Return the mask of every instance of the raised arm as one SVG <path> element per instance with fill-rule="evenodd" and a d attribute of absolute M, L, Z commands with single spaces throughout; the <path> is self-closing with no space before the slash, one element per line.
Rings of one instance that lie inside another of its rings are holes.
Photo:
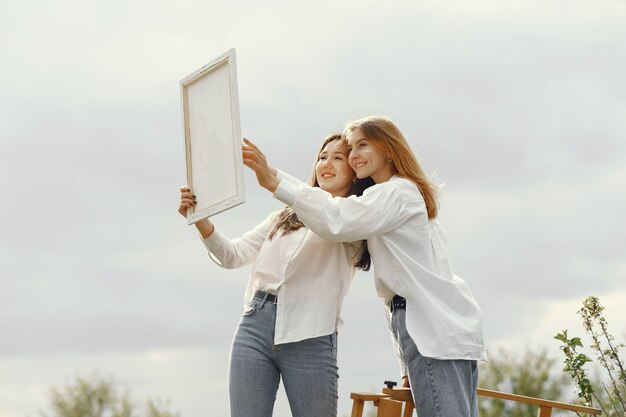
<path fill-rule="evenodd" d="M 304 184 L 298 185 L 282 180 L 274 193 L 274 197 L 291 206 L 308 228 L 326 240 L 341 242 L 347 242 L 365 239 L 388 232 L 405 223 L 410 216 L 420 213 L 420 201 L 412 199 L 396 187 L 396 184 L 385 183 L 373 186 L 366 190 L 364 194 L 359 197 L 353 196 L 346 198 L 333 197 L 322 189 Z"/>
<path fill-rule="evenodd" d="M 220 233 L 209 219 L 204 219 L 195 223 L 195 225 L 202 237 L 204 243 L 209 253 L 210 258 L 220 266 L 228 269 L 235 268 L 249 264 L 255 261 L 262 245 L 268 235 L 273 223 L 274 215 L 270 215 L 267 219 L 252 230 L 240 237 L 235 239 L 230 239 Z M 195 197 L 188 187 L 184 186 L 180 188 L 181 198 L 178 212 L 186 218 L 187 209 L 195 204 Z"/>
<path fill-rule="evenodd" d="M 277 170 L 269 165 L 265 156 L 256 145 L 244 138 L 244 144 L 242 147 L 243 163 L 255 172 L 259 185 L 267 189 L 271 192 L 274 192 L 280 181 L 276 178 Z"/>
<path fill-rule="evenodd" d="M 279 171 L 272 172 L 265 156 L 256 145 L 246 140 L 243 150 L 244 164 L 255 171 L 259 184 L 273 193 L 274 197 L 292 207 L 308 228 L 328 241 L 347 242 L 365 239 L 392 230 L 405 222 L 410 216 L 426 214 L 424 201 L 412 182 L 405 180 L 392 180 L 369 187 L 361 197 L 334 198 L 324 190 L 294 180 Z"/>
<path fill-rule="evenodd" d="M 179 188 L 181 194 L 178 212 L 184 217 L 187 218 L 187 209 L 196 205 L 196 197 L 187 186 L 183 186 Z M 203 220 L 193 223 L 200 233 L 203 239 L 208 238 L 214 231 L 214 226 L 208 218 Z"/>
<path fill-rule="evenodd" d="M 203 241 L 208 251 L 210 257 L 219 265 L 228 269 L 236 268 L 253 263 L 256 259 L 263 244 L 269 234 L 275 218 L 273 213 L 253 229 L 238 238 L 230 239 L 223 235 L 219 230 L 215 230 L 214 233 Z"/>

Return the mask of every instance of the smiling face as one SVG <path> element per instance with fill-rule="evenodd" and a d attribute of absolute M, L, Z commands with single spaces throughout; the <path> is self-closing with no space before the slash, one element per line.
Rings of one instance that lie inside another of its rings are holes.
<path fill-rule="evenodd" d="M 332 140 L 326 144 L 320 153 L 315 168 L 317 181 L 320 187 L 334 196 L 346 196 L 351 188 L 354 174 L 348 162 L 348 155 L 346 141 L 338 140 Z"/>
<path fill-rule="evenodd" d="M 384 149 L 375 145 L 373 141 L 367 138 L 359 128 L 354 128 L 347 136 L 349 155 L 349 163 L 359 179 L 370 177 L 377 183 L 385 182 L 393 176 L 393 165 L 387 161 L 387 155 Z"/>

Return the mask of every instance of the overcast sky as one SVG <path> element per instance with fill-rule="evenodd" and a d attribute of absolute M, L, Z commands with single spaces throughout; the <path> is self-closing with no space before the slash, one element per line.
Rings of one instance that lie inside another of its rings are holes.
<path fill-rule="evenodd" d="M 388 115 L 400 126 L 427 171 L 444 183 L 441 220 L 447 231 L 455 272 L 468 282 L 483 309 L 487 347 L 520 351 L 545 347 L 559 358 L 555 333 L 563 329 L 582 335 L 576 312 L 583 297 L 596 294 L 606 306 L 610 329 L 621 342 L 626 339 L 626 91 L 626 4 L 623 0 L 433 1 L 314 1 L 233 2 L 221 1 L 40 1 L 4 2 L 0 16 L 0 141 L 0 189 L 0 417 L 35 416 L 47 406 L 46 389 L 98 371 L 131 389 L 136 398 L 167 397 L 183 417 L 228 416 L 227 363 L 232 335 L 240 314 L 249 268 L 223 271 L 210 261 L 194 229 L 177 213 L 178 187 L 186 182 L 178 81 L 230 48 L 236 48 L 242 134 L 256 141 L 274 165 L 305 180 L 321 139 L 353 119 L 372 114 Z M 371 273 L 358 273 L 344 305 L 345 332 L 340 336 L 340 416 L 350 413 L 349 392 L 379 389 L 385 379 L 399 378 L 380 302 L 376 297 Z M 280 205 L 245 172 L 246 203 L 213 218 L 220 230 L 233 238 L 250 229 Z M 290 416 L 281 393 L 275 416 Z"/>

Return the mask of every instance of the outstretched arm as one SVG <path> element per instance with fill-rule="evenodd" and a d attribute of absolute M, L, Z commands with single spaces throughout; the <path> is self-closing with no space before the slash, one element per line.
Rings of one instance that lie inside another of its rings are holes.
<path fill-rule="evenodd" d="M 240 237 L 235 239 L 229 239 L 216 230 L 214 224 L 208 219 L 204 219 L 194 223 L 200 233 L 211 259 L 224 268 L 236 268 L 254 262 L 266 237 L 269 233 L 273 222 L 274 215 L 270 215 L 265 221 L 252 230 Z M 196 205 L 196 198 L 187 186 L 180 187 L 181 196 L 178 211 L 182 216 L 187 217 L 187 209 Z"/>
<path fill-rule="evenodd" d="M 183 186 L 179 188 L 181 194 L 178 212 L 186 218 L 187 216 L 187 209 L 196 205 L 196 196 L 192 194 L 191 190 L 187 186 Z M 214 226 L 209 219 L 203 219 L 203 220 L 196 222 L 195 225 L 198 230 L 203 238 L 205 239 L 212 235 L 214 231 Z"/>
<path fill-rule="evenodd" d="M 276 178 L 277 170 L 269 165 L 265 156 L 256 145 L 244 138 L 244 145 L 242 146 L 243 162 L 244 164 L 255 172 L 259 185 L 260 185 L 273 193 L 276 189 L 280 181 Z"/>
<path fill-rule="evenodd" d="M 424 202 L 414 185 L 408 181 L 371 187 L 361 197 L 333 198 L 331 194 L 318 187 L 312 187 L 305 183 L 298 183 L 277 179 L 277 170 L 269 166 L 265 156 L 258 147 L 246 139 L 243 148 L 244 164 L 255 171 L 259 184 L 273 193 L 274 197 L 293 208 L 300 218 L 308 228 L 326 240 L 338 242 L 348 242 L 366 239 L 372 236 L 381 234 L 393 229 L 406 221 L 410 216 L 426 214 Z"/>

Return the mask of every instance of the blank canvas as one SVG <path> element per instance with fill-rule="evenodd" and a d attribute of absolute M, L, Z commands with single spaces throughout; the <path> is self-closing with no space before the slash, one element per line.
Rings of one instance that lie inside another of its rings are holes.
<path fill-rule="evenodd" d="M 197 198 L 197 206 L 188 210 L 188 224 L 192 224 L 200 220 L 243 203 L 245 199 L 243 184 L 243 167 L 241 151 L 241 135 L 235 57 L 235 50 L 231 49 L 182 80 L 180 84 L 181 91 L 188 185 Z"/>

